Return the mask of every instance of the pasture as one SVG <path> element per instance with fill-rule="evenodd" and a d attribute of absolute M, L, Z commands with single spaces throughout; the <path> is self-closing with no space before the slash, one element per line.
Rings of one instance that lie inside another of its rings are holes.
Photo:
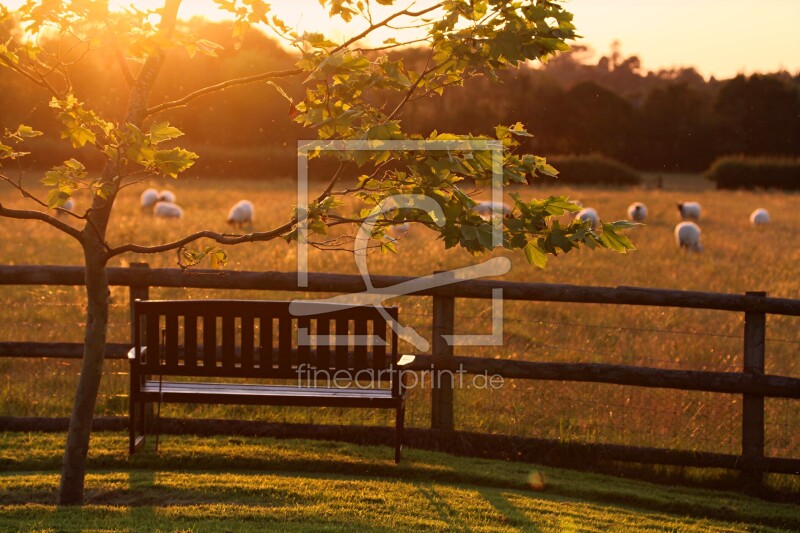
<path fill-rule="evenodd" d="M 639 250 L 624 256 L 609 252 L 582 250 L 549 260 L 547 270 L 528 266 L 521 254 L 498 252 L 512 257 L 513 267 L 506 280 L 610 286 L 639 286 L 737 293 L 760 289 L 775 297 L 800 298 L 796 267 L 800 254 L 793 237 L 800 220 L 796 194 L 762 192 L 720 192 L 700 187 L 684 178 L 666 181 L 664 190 L 562 187 L 555 179 L 520 191 L 524 198 L 563 194 L 596 208 L 603 220 L 622 220 L 631 201 L 643 201 L 650 211 L 646 224 L 628 233 Z M 500 390 L 457 389 L 455 404 L 456 429 L 587 442 L 599 442 L 733 453 L 740 451 L 741 396 L 605 385 L 507 381 Z M 742 368 L 742 315 L 737 313 L 598 305 L 506 302 L 504 310 L 504 346 L 458 349 L 455 353 L 525 360 L 615 363 L 692 370 L 734 370 Z M 255 230 L 267 230 L 284 222 L 297 199 L 290 181 L 185 180 L 152 185 L 174 189 L 185 212 L 183 220 L 160 220 L 140 214 L 138 196 L 145 184 L 124 191 L 118 199 L 109 232 L 111 244 L 130 242 L 153 244 L 168 241 L 200 228 L 227 231 L 225 216 L 236 201 L 247 198 L 256 205 Z M 78 287 L 0 287 L 5 307 L 0 332 L 0 341 L 81 341 L 83 333 L 82 289 Z M 0 360 L 0 416 L 68 416 L 79 363 L 56 360 Z M 421 275 L 484 261 L 461 250 L 444 250 L 431 231 L 415 226 L 398 245 L 398 254 L 373 254 L 369 260 L 371 274 Z M 3 220 L 0 230 L 0 253 L 7 264 L 81 264 L 80 247 L 54 230 L 31 222 Z M 295 422 L 391 424 L 388 413 L 332 409 L 270 408 L 165 405 L 161 416 L 208 416 Z M 800 416 L 789 400 L 766 400 L 766 455 L 797 457 L 800 452 Z M 771 316 L 767 325 L 766 371 L 800 377 L 798 320 Z M 278 240 L 229 248 L 229 269 L 293 271 L 298 260 L 294 246 Z M 686 199 L 701 202 L 704 254 L 688 254 L 676 248 L 672 231 L 679 218 L 675 204 Z M 127 412 L 127 362 L 108 361 L 97 413 L 124 416 Z M 491 305 L 462 299 L 456 301 L 457 333 L 485 334 L 491 330 Z M 358 273 L 351 253 L 310 250 L 310 271 Z M 129 341 L 127 290 L 113 288 L 109 342 Z M 429 337 L 430 298 L 398 298 L 402 320 Z M 430 390 L 411 389 L 407 426 L 429 426 Z M 288 293 L 195 291 L 191 297 L 288 298 Z M 117 258 L 111 266 L 123 266 L 132 261 L 146 261 L 153 267 L 175 267 L 175 253 L 149 257 L 129 256 Z M 753 229 L 747 218 L 757 206 L 770 210 L 772 225 Z M 2 188 L 4 205 L 19 208 L 30 204 L 8 188 Z M 178 289 L 150 289 L 152 298 L 187 297 L 189 292 Z M 89 200 L 78 197 L 79 208 Z"/>

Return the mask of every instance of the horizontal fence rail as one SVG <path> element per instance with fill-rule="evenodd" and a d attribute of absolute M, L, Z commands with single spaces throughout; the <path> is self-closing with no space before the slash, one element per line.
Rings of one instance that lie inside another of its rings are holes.
<path fill-rule="evenodd" d="M 800 316 L 800 300 L 767 297 L 765 293 L 728 294 L 630 287 L 603 287 L 479 280 L 467 280 L 414 292 L 407 295 L 433 297 L 432 331 L 433 335 L 432 354 L 418 354 L 408 370 L 434 373 L 431 401 L 431 429 L 447 434 L 453 431 L 453 383 L 441 377 L 454 371 L 473 375 L 486 373 L 512 379 L 597 383 L 742 395 L 742 455 L 732 455 L 596 443 L 583 445 L 582 450 L 597 450 L 599 457 L 622 461 L 740 469 L 745 486 L 760 486 L 765 472 L 800 473 L 800 458 L 764 457 L 764 397 L 800 399 L 800 378 L 765 374 L 766 314 Z M 496 295 L 496 289 L 502 289 L 502 299 L 509 300 L 703 309 L 744 313 L 742 372 L 693 371 L 598 363 L 560 363 L 458 356 L 444 339 L 454 334 L 456 298 L 489 299 Z M 359 293 L 367 290 L 364 279 L 356 275 L 309 273 L 307 286 L 299 286 L 296 273 L 201 270 L 155 269 L 137 263 L 128 268 L 108 268 L 109 284 L 130 287 L 130 299 L 149 299 L 149 287 L 252 290 L 322 293 Z M 0 266 L 0 285 L 84 285 L 84 267 L 38 265 L 34 266 Z M 79 359 L 84 354 L 81 343 L 0 342 L 0 357 L 29 357 Z M 392 287 L 422 279 L 401 276 L 370 276 L 373 292 L 394 295 Z M 130 344 L 108 343 L 106 355 L 109 359 L 126 359 Z M 576 444 L 562 443 L 564 450 Z"/>
<path fill-rule="evenodd" d="M 511 300 L 629 305 L 703 309 L 800 316 L 800 300 L 707 292 L 630 287 L 593 287 L 562 284 L 529 283 L 477 280 L 464 280 L 448 285 L 417 291 L 409 294 L 419 296 L 438 296 L 456 298 L 492 299 L 493 289 L 503 289 L 503 299 Z M 123 286 L 173 287 L 207 289 L 266 290 L 298 292 L 353 293 L 366 291 L 364 280 L 360 275 L 308 273 L 308 286 L 299 287 L 296 273 L 204 270 L 154 269 L 113 267 L 108 269 L 110 285 Z M 84 267 L 44 266 L 0 266 L 0 285 L 57 285 L 84 286 Z M 373 286 L 390 294 L 392 286 L 419 280 L 415 277 L 378 275 L 369 277 Z"/>

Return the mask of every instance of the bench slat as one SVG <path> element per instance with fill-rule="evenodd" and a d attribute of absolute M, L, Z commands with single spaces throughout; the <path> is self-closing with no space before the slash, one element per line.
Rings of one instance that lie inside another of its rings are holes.
<path fill-rule="evenodd" d="M 217 344 L 216 338 L 217 328 L 217 323 L 216 316 L 208 314 L 204 314 L 203 319 L 203 369 L 207 370 L 217 366 L 216 348 Z"/>
<path fill-rule="evenodd" d="M 291 367 L 292 339 L 292 317 L 278 317 L 279 330 L 278 349 L 278 364 L 281 369 L 285 370 Z"/>
<path fill-rule="evenodd" d="M 165 370 L 174 372 L 178 370 L 178 336 L 179 332 L 178 315 L 174 314 L 167 314 L 165 318 L 164 340 L 165 339 L 163 366 Z"/>
<path fill-rule="evenodd" d="M 241 318 L 241 369 L 254 369 L 254 316 L 251 314 L 243 314 Z"/>
<path fill-rule="evenodd" d="M 337 317 L 335 321 L 335 360 L 334 367 L 341 369 L 351 368 L 348 360 L 349 350 L 348 342 L 349 332 L 349 321 L 345 318 Z"/>
<path fill-rule="evenodd" d="M 184 317 L 184 366 L 187 368 L 197 368 L 197 326 L 197 315 L 187 313 Z"/>
<path fill-rule="evenodd" d="M 146 366 L 150 369 L 157 369 L 160 361 L 160 316 L 156 314 L 148 314 L 146 318 L 146 343 L 147 348 L 146 359 Z"/>
<path fill-rule="evenodd" d="M 374 342 L 372 348 L 373 355 L 372 364 L 373 369 L 378 370 L 387 368 L 386 359 L 387 325 L 384 321 L 372 320 L 373 328 Z"/>
<path fill-rule="evenodd" d="M 314 363 L 317 368 L 330 368 L 330 320 L 327 318 L 318 318 L 316 322 L 317 326 L 317 334 L 316 357 Z"/>
<path fill-rule="evenodd" d="M 270 367 L 275 363 L 272 359 L 273 347 L 273 326 L 272 317 L 264 315 L 259 317 L 260 333 L 260 339 L 259 362 L 260 367 Z"/>
<path fill-rule="evenodd" d="M 235 351 L 236 343 L 235 316 L 227 315 L 222 317 L 222 367 L 228 369 L 236 368 L 236 363 L 235 359 L 236 355 Z"/>
<path fill-rule="evenodd" d="M 312 333 L 311 328 L 311 320 L 307 317 L 299 317 L 297 321 L 298 334 L 297 345 L 297 354 L 298 364 L 311 364 L 311 354 L 310 337 Z"/>
<path fill-rule="evenodd" d="M 354 334 L 355 336 L 353 354 L 353 367 L 355 371 L 367 368 L 367 360 L 366 356 L 367 352 L 367 347 L 368 323 L 366 319 L 356 319 L 354 325 Z"/>

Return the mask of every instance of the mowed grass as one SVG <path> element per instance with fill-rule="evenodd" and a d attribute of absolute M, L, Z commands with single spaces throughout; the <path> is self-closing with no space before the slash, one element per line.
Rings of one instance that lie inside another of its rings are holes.
<path fill-rule="evenodd" d="M 390 530 L 549 531 L 788 531 L 800 527 L 795 506 L 765 502 L 739 494 L 677 487 L 669 488 L 641 482 L 526 464 L 459 458 L 437 453 L 408 450 L 401 465 L 393 464 L 389 447 L 365 447 L 333 442 L 239 438 L 162 437 L 158 455 L 149 450 L 128 458 L 124 434 L 97 432 L 92 438 L 84 508 L 59 508 L 54 505 L 63 440 L 60 435 L 0 433 L 0 528 L 4 531 L 157 531 L 386 531 Z"/>
<path fill-rule="evenodd" d="M 767 192 L 726 192 L 690 187 L 691 177 L 681 176 L 673 182 L 667 177 L 664 191 L 562 187 L 555 179 L 519 191 L 525 198 L 564 194 L 596 209 L 605 220 L 623 219 L 629 203 L 642 200 L 651 211 L 646 225 L 629 232 L 638 250 L 627 255 L 585 250 L 551 259 L 545 271 L 528 266 L 520 254 L 497 251 L 513 259 L 513 268 L 504 280 L 604 286 L 637 286 L 739 293 L 759 289 L 779 297 L 800 298 L 796 266 L 800 260 L 800 249 L 793 245 L 795 230 L 800 224 L 799 195 Z M 456 391 L 455 417 L 457 429 L 538 437 L 737 453 L 740 449 L 741 396 L 602 385 L 507 380 L 499 390 L 487 390 L 470 381 Z M 741 366 L 743 316 L 737 313 L 643 307 L 505 301 L 503 346 L 458 348 L 458 354 L 540 361 L 599 362 L 694 370 L 739 371 Z M 109 234 L 112 245 L 127 242 L 153 244 L 171 240 L 202 227 L 225 232 L 227 210 L 238 200 L 248 198 L 256 204 L 255 230 L 271 229 L 286 221 L 296 200 L 295 184 L 289 180 L 257 181 L 187 179 L 150 185 L 173 188 L 186 215 L 181 221 L 158 220 L 140 213 L 137 196 L 148 184 L 133 187 L 119 198 Z M 1 287 L 4 305 L 0 341 L 81 341 L 83 334 L 83 290 L 79 287 Z M 68 416 L 78 370 L 77 362 L 50 360 L 0 360 L 0 414 L 20 416 Z M 3 220 L 0 226 L 0 251 L 7 264 L 81 264 L 81 253 L 77 243 L 38 223 Z M 368 261 L 373 274 L 421 275 L 484 261 L 459 250 L 446 251 L 431 231 L 416 227 L 400 242 L 398 254 L 373 254 Z M 389 413 L 360 413 L 338 409 L 273 409 L 232 406 L 164 406 L 163 416 L 207 416 L 297 422 L 391 424 Z M 794 401 L 767 399 L 767 454 L 775 456 L 800 457 L 800 417 Z M 790 317 L 768 317 L 767 373 L 800 376 L 798 320 Z M 293 271 L 297 265 L 296 248 L 278 240 L 229 248 L 230 270 Z M 701 202 L 704 254 L 687 254 L 677 249 L 672 232 L 678 218 L 676 203 L 687 199 Z M 108 362 L 97 414 L 125 415 L 127 402 L 127 373 L 123 361 Z M 456 301 L 457 333 L 491 333 L 491 303 L 461 299 Z M 212 291 L 153 288 L 150 297 L 292 298 L 299 295 L 285 292 Z M 390 302 L 400 305 L 402 321 L 430 336 L 431 299 L 405 297 Z M 127 288 L 112 287 L 110 342 L 129 341 Z M 358 273 L 351 253 L 310 251 L 309 270 L 321 272 Z M 412 390 L 407 420 L 410 426 L 429 426 L 430 390 L 420 387 Z M 122 256 L 111 261 L 115 267 L 144 260 L 154 267 L 175 267 L 176 255 L 171 253 L 154 256 Z M 774 222 L 767 228 L 751 228 L 747 217 L 757 206 L 769 209 Z M 32 206 L 11 189 L 2 187 L 3 203 L 10 207 Z M 77 198 L 78 207 L 85 206 L 87 198 Z"/>

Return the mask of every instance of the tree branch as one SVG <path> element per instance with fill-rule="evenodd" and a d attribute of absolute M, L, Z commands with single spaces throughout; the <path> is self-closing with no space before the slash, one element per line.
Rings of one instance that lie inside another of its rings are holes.
<path fill-rule="evenodd" d="M 199 231 L 173 242 L 160 245 L 150 246 L 145 246 L 133 244 L 126 244 L 112 249 L 107 253 L 107 257 L 110 258 L 128 252 L 144 254 L 152 254 L 164 252 L 180 248 L 198 240 L 203 238 L 207 238 L 224 245 L 233 245 L 248 242 L 260 242 L 272 240 L 289 231 L 293 226 L 294 222 L 289 222 L 281 226 L 266 232 L 258 232 L 242 235 L 236 235 L 222 234 L 217 232 L 205 230 Z"/>
<path fill-rule="evenodd" d="M 129 87 L 133 87 L 135 83 L 135 79 L 130 69 L 126 59 L 123 54 L 118 44 L 115 43 L 114 48 L 115 55 L 123 75 Z"/>
<path fill-rule="evenodd" d="M 224 90 L 231 87 L 248 84 L 269 79 L 282 78 L 300 74 L 304 71 L 299 68 L 267 72 L 251 76 L 233 79 L 203 88 L 190 93 L 179 99 L 167 102 L 148 108 L 145 112 L 145 116 L 150 116 L 172 108 L 185 106 L 189 102 L 194 99 L 207 94 Z"/>
<path fill-rule="evenodd" d="M 418 17 L 438 9 L 444 5 L 442 1 L 427 8 L 417 11 L 411 11 L 408 9 L 401 10 L 390 15 L 381 21 L 371 25 L 359 34 L 349 39 L 335 48 L 330 53 L 331 55 L 337 53 L 354 43 L 365 37 L 377 29 L 388 25 L 393 20 L 401 16 Z"/>
<path fill-rule="evenodd" d="M 297 217 L 293 217 L 290 221 L 276 228 L 266 232 L 257 232 L 241 235 L 219 234 L 221 233 L 205 230 L 199 231 L 173 242 L 160 245 L 148 246 L 133 244 L 127 244 L 107 250 L 107 259 L 128 252 L 147 254 L 154 254 L 181 248 L 202 238 L 210 238 L 219 244 L 228 245 L 233 245 L 248 242 L 262 242 L 274 239 L 291 230 L 297 222 Z M 314 202 L 321 202 L 330 195 L 342 172 L 345 164 L 341 163 L 324 190 L 315 198 Z"/>
<path fill-rule="evenodd" d="M 0 217 L 12 218 L 24 220 L 39 220 L 44 222 L 75 238 L 77 241 L 82 243 L 82 234 L 79 230 L 52 216 L 42 212 L 33 210 L 18 210 L 5 208 L 0 202 Z"/>

